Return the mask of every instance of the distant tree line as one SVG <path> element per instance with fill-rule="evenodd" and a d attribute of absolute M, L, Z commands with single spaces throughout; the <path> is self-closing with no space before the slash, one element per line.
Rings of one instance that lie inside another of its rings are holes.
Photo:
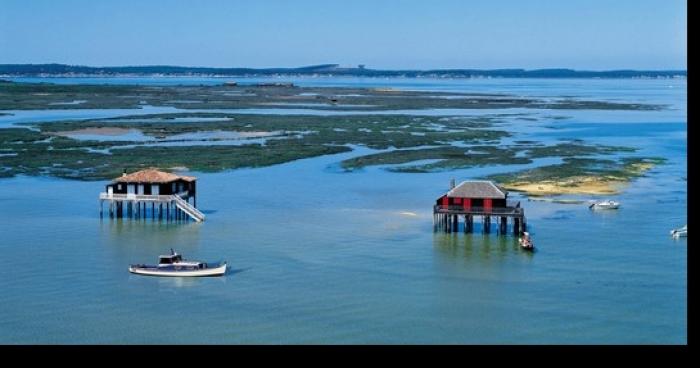
<path fill-rule="evenodd" d="M 168 66 L 162 65 L 142 66 L 96 67 L 57 64 L 0 64 L 0 75 L 18 76 L 61 75 L 84 75 L 105 76 L 128 75 L 162 75 L 177 76 L 200 75 L 243 76 L 289 75 L 363 76 L 370 77 L 452 77 L 456 78 L 483 77 L 528 78 L 647 78 L 687 76 L 687 70 L 630 70 L 586 71 L 567 69 L 537 69 L 533 70 L 517 69 L 495 69 L 491 70 L 471 69 L 398 70 L 387 70 L 369 69 L 364 67 L 350 68 L 341 67 L 337 64 L 325 64 L 294 68 L 223 68 Z"/>

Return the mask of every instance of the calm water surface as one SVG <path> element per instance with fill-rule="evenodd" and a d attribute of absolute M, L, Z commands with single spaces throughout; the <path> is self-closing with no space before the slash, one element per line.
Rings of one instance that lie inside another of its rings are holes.
<path fill-rule="evenodd" d="M 237 170 L 214 174 L 198 174 L 199 208 L 208 215 L 205 223 L 170 224 L 147 221 L 99 220 L 97 195 L 106 182 L 81 182 L 47 178 L 24 177 L 0 180 L 0 210 L 6 217 L 0 224 L 0 251 L 6 276 L 0 279 L 0 343 L 687 343 L 687 239 L 672 240 L 668 231 L 687 223 L 687 132 L 684 85 L 670 94 L 655 81 L 618 81 L 615 88 L 602 88 L 599 81 L 547 81 L 519 88 L 543 95 L 574 94 L 610 99 L 643 99 L 654 102 L 672 101 L 679 109 L 664 120 L 657 115 L 646 119 L 642 113 L 588 112 L 585 119 L 514 121 L 505 125 L 519 134 L 512 139 L 533 139 L 553 142 L 565 138 L 639 147 L 638 154 L 664 157 L 670 160 L 629 185 L 617 199 L 623 203 L 619 211 L 593 212 L 584 205 L 533 202 L 512 193 L 522 201 L 538 250 L 534 254 L 521 251 L 514 237 L 432 233 L 432 202 L 445 191 L 451 178 L 462 180 L 490 173 L 510 171 L 512 167 L 478 168 L 431 174 L 399 174 L 373 168 L 347 174 L 337 169 L 340 160 L 369 152 L 361 147 L 349 153 L 302 160 L 266 168 Z M 227 260 L 232 270 L 222 278 L 190 279 L 141 277 L 127 273 L 129 263 L 151 263 L 172 247 L 191 259 Z M 500 89 L 488 85 L 473 91 L 513 92 L 518 81 L 503 81 Z M 435 82 L 441 91 L 457 87 Z"/>

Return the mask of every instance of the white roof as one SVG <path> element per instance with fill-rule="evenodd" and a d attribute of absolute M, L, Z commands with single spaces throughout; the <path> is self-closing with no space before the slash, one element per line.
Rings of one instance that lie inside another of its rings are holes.
<path fill-rule="evenodd" d="M 506 199 L 507 191 L 497 186 L 494 182 L 486 180 L 471 180 L 469 181 L 464 181 L 448 192 L 446 197 L 476 198 L 485 198 Z"/>

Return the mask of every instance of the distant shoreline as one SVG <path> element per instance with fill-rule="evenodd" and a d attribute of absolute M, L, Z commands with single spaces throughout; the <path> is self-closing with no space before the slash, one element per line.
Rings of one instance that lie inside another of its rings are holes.
<path fill-rule="evenodd" d="M 420 70 L 383 70 L 360 67 L 341 67 L 337 64 L 327 64 L 294 68 L 221 68 L 170 66 L 131 66 L 101 67 L 79 66 L 60 64 L 0 64 L 0 78 L 25 77 L 189 77 L 219 77 L 224 78 L 247 77 L 385 77 L 412 78 L 554 78 L 613 79 L 656 79 L 687 78 L 687 70 L 623 70 L 591 71 L 567 69 L 495 69 L 491 70 L 477 69 L 442 69 Z"/>

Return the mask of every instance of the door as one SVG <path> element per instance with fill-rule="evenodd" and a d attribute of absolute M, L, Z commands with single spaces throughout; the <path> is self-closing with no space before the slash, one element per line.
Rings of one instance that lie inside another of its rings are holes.
<path fill-rule="evenodd" d="M 135 193 L 136 187 L 135 189 L 135 184 L 128 184 L 127 187 L 127 198 L 131 198 L 135 197 Z"/>
<path fill-rule="evenodd" d="M 470 210 L 471 206 L 471 198 L 464 198 L 463 203 L 463 208 L 466 210 Z"/>
<path fill-rule="evenodd" d="M 138 188 L 137 194 L 141 195 L 145 194 L 144 187 L 144 185 L 139 183 Z"/>
<path fill-rule="evenodd" d="M 492 199 L 488 198 L 486 199 L 484 199 L 484 209 L 486 212 L 490 212 L 492 208 Z"/>
<path fill-rule="evenodd" d="M 159 185 L 157 184 L 152 184 L 151 187 L 151 194 L 154 195 L 159 195 Z"/>
<path fill-rule="evenodd" d="M 108 195 L 111 196 L 113 195 L 113 188 L 112 186 L 108 186 Z"/>

